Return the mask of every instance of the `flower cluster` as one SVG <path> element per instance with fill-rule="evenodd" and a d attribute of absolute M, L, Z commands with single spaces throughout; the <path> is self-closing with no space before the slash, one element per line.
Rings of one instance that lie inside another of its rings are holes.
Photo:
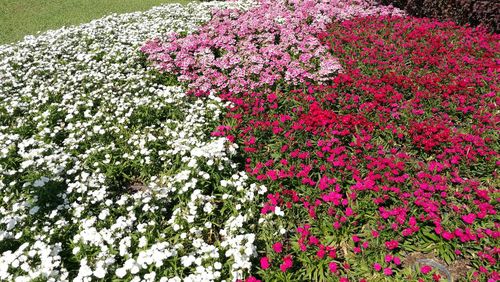
<path fill-rule="evenodd" d="M 297 0 L 260 0 L 257 6 L 248 10 L 226 9 L 216 11 L 209 22 L 191 35 L 174 34 L 148 42 L 142 49 L 157 66 L 164 72 L 177 74 L 179 81 L 187 82 L 192 90 L 206 92 L 211 90 L 239 92 L 271 86 L 281 82 L 288 85 L 306 81 L 326 81 L 342 68 L 335 56 L 327 51 L 316 36 L 320 32 L 325 31 L 327 24 L 335 19 L 340 20 L 350 17 L 377 14 L 403 14 L 400 10 L 383 6 L 375 6 L 371 1 L 363 0 L 349 1 L 327 0 L 323 1 Z"/>
<path fill-rule="evenodd" d="M 221 93 L 220 97 L 232 103 L 225 121 L 214 134 L 227 136 L 241 147 L 248 173 L 268 187 L 267 200 L 260 209 L 264 220 L 259 227 L 258 238 L 266 247 L 260 257 L 260 269 L 257 273 L 264 281 L 285 279 L 290 272 L 306 280 L 322 280 L 355 278 L 376 281 L 386 276 L 399 281 L 423 277 L 431 271 L 427 268 L 418 274 L 405 272 L 405 258 L 419 252 L 431 252 L 450 267 L 456 261 L 470 261 L 467 280 L 498 280 L 498 240 L 500 236 L 497 218 L 498 185 L 498 116 L 497 109 L 499 86 L 498 64 L 499 36 L 490 34 L 481 29 L 471 29 L 425 19 L 398 17 L 363 17 L 332 24 L 327 32 L 318 35 L 338 59 L 345 71 L 332 79 L 331 85 L 306 84 L 294 90 L 269 92 L 257 91 Z M 285 236 L 277 231 L 278 226 L 285 226 L 288 231 Z"/>
<path fill-rule="evenodd" d="M 0 281 L 247 281 L 325 281 L 438 280 L 445 276 L 470 281 L 497 281 L 500 277 L 496 266 L 500 258 L 498 210 L 499 123 L 498 112 L 500 36 L 477 29 L 404 16 L 400 10 L 373 4 L 372 0 L 262 0 L 161 6 L 146 12 L 111 16 L 84 25 L 48 32 L 12 45 L 0 46 L 0 257 Z"/>
<path fill-rule="evenodd" d="M 147 39 L 173 32 L 190 32 L 201 23 L 210 20 L 210 8 L 245 7 L 245 3 L 208 3 L 202 4 L 161 6 L 143 13 L 110 16 L 81 26 L 52 31 L 36 37 L 29 37 L 19 43 L 0 47 L 0 207 L 0 281 L 86 281 L 122 279 L 128 281 L 233 281 L 246 275 L 256 254 L 255 236 L 249 223 L 259 212 L 253 203 L 266 188 L 251 183 L 246 173 L 239 171 L 232 158 L 238 147 L 224 138 L 210 136 L 227 105 L 213 95 L 199 99 L 185 95 L 185 89 L 148 67 L 138 49 Z"/>

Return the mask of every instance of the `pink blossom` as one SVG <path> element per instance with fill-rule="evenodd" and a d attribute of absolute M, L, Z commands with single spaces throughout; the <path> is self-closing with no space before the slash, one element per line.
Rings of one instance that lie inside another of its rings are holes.
<path fill-rule="evenodd" d="M 329 264 L 329 268 L 332 273 L 333 273 L 337 272 L 338 268 L 337 263 L 333 262 L 330 262 Z"/>
<path fill-rule="evenodd" d="M 391 255 L 386 255 L 385 258 L 385 262 L 388 263 L 389 263 L 393 260 L 393 256 Z"/>
<path fill-rule="evenodd" d="M 394 240 L 390 240 L 390 241 L 385 242 L 385 244 L 387 248 L 387 249 L 392 250 L 398 248 L 399 244 L 398 241 Z"/>
<path fill-rule="evenodd" d="M 291 256 L 290 255 L 283 257 L 283 262 L 280 266 L 281 271 L 284 272 L 288 269 L 292 267 L 293 265 L 293 261 Z"/>
<path fill-rule="evenodd" d="M 262 269 L 268 269 L 270 266 L 269 258 L 265 256 L 260 259 L 260 264 Z"/>
<path fill-rule="evenodd" d="M 461 217 L 464 222 L 468 224 L 473 224 L 474 220 L 476 219 L 476 215 L 474 213 L 470 213 L 472 214 L 465 215 Z"/>
<path fill-rule="evenodd" d="M 283 246 L 281 242 L 276 242 L 276 243 L 272 245 L 273 250 L 277 253 L 281 253 L 282 252 L 282 248 Z"/>
<path fill-rule="evenodd" d="M 401 265 L 401 259 L 399 257 L 395 256 L 393 259 L 393 262 L 397 265 Z"/>
<path fill-rule="evenodd" d="M 387 276 L 389 276 L 393 274 L 393 272 L 391 268 L 389 267 L 386 268 L 385 267 L 383 273 Z"/>
<path fill-rule="evenodd" d="M 428 274 L 431 270 L 432 272 L 432 267 L 428 266 L 429 265 L 425 265 L 420 268 L 421 273 L 426 274 Z"/>

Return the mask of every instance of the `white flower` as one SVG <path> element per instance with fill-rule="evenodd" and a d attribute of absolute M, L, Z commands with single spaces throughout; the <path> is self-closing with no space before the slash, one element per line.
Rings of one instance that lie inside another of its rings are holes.
<path fill-rule="evenodd" d="M 85 264 L 81 264 L 78 275 L 83 277 L 87 277 L 92 275 L 93 272 L 92 271 L 88 265 L 87 265 L 85 260 Z"/>
<path fill-rule="evenodd" d="M 284 216 L 284 212 L 282 211 L 280 207 L 275 207 L 275 209 L 274 213 L 278 216 L 282 216 L 282 217 Z"/>
<path fill-rule="evenodd" d="M 142 236 L 139 240 L 138 248 L 139 247 L 140 248 L 142 248 L 146 246 L 148 242 L 146 237 Z"/>
<path fill-rule="evenodd" d="M 95 277 L 100 278 L 104 278 L 106 274 L 105 268 L 104 270 L 102 267 L 99 267 L 95 269 L 93 273 Z"/>
<path fill-rule="evenodd" d="M 118 278 L 122 278 L 126 276 L 127 274 L 127 270 L 124 268 L 117 268 L 115 272 L 115 273 Z"/>

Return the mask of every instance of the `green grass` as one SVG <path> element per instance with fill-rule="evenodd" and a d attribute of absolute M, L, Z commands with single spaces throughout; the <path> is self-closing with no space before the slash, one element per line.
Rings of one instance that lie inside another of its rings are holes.
<path fill-rule="evenodd" d="M 122 13 L 145 10 L 149 9 L 150 7 L 164 3 L 186 3 L 190 0 L 0 0 L 0 44 L 11 43 L 22 39 L 25 35 L 34 34 L 38 32 L 87 22 L 111 13 Z"/>

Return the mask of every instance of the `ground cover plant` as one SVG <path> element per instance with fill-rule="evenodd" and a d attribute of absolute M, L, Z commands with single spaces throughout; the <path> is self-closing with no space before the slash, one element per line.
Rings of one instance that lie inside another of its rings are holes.
<path fill-rule="evenodd" d="M 499 35 L 484 30 L 410 17 L 392 7 L 375 5 L 375 1 L 263 0 L 163 6 L 146 12 L 107 17 L 82 26 L 54 31 L 0 49 L 0 280 L 23 281 L 433 281 L 499 281 L 498 160 Z"/>
<path fill-rule="evenodd" d="M 249 49 L 265 58 L 264 72 L 250 85 L 230 80 L 238 76 L 230 71 L 218 82 L 215 78 L 204 84 L 200 80 L 224 75 L 223 58 L 207 51 L 211 59 L 205 61 L 199 49 L 214 50 L 220 53 L 240 52 L 239 44 L 247 44 L 246 38 L 228 28 L 212 41 L 210 37 L 220 26 L 219 18 L 185 39 L 172 37 L 164 43 L 150 42 L 143 49 L 161 69 L 181 75 L 193 90 L 218 89 L 222 98 L 232 103 L 228 117 L 213 135 L 224 135 L 242 148 L 247 172 L 268 187 L 267 201 L 261 208 L 263 220 L 257 233 L 263 248 L 258 276 L 264 280 L 330 280 L 340 279 L 391 280 L 455 278 L 470 280 L 498 280 L 497 265 L 498 221 L 496 216 L 498 148 L 498 117 L 496 111 L 498 87 L 498 36 L 479 30 L 409 17 L 372 17 L 365 15 L 349 20 L 334 21 L 328 32 L 317 34 L 322 28 L 310 31 L 330 47 L 331 56 L 322 56 L 323 49 L 317 48 L 320 57 L 340 65 L 333 69 L 341 72 L 326 82 L 313 75 L 321 73 L 321 68 L 311 68 L 309 60 L 301 65 L 308 71 L 297 71 L 304 76 L 291 80 L 289 74 L 294 72 L 293 58 L 282 65 L 278 59 L 287 57 L 292 47 L 286 41 L 280 49 L 282 35 L 291 24 L 278 31 L 271 30 L 266 38 L 275 38 Z M 313 4 L 305 0 L 281 3 L 307 20 L 308 15 L 299 8 Z M 415 257 L 434 262 L 439 267 L 422 266 L 421 273 L 411 270 Z M 260 65 L 237 61 L 233 69 L 237 73 Z M 268 45 L 283 51 L 275 57 L 266 54 Z M 269 67 L 276 73 L 273 80 L 267 80 Z M 273 8 L 255 8 L 262 15 Z M 244 77 L 247 84 L 253 77 Z M 300 52 L 294 59 L 300 62 Z"/>
<path fill-rule="evenodd" d="M 498 99 L 498 36 L 475 30 L 413 18 L 385 17 L 364 17 L 333 24 L 328 32 L 320 35 L 343 66 L 343 73 L 334 78 L 331 85 L 313 86 L 291 91 L 227 93 L 220 96 L 234 103 L 223 131 L 245 151 L 246 171 L 269 188 L 268 200 L 261 208 L 261 214 L 270 214 L 268 223 L 263 224 L 258 237 L 265 246 L 259 273 L 263 280 L 329 280 L 331 276 L 367 281 L 432 279 L 428 269 L 423 269 L 421 274 L 411 272 L 408 259 L 417 253 L 426 253 L 452 270 L 455 279 L 493 281 L 498 280 L 498 220 L 496 207 L 498 199 L 498 116 L 496 112 Z M 288 237 L 273 231 L 277 226 L 286 226 Z M 447 279 L 443 273 L 434 273 L 434 279 L 439 281 L 438 274 Z"/>
<path fill-rule="evenodd" d="M 109 280 L 138 281 L 210 281 L 242 276 L 251 266 L 249 260 L 255 251 L 253 245 L 254 237 L 245 224 L 253 208 L 252 201 L 264 187 L 249 184 L 248 177 L 229 159 L 236 146 L 221 138 L 213 138 L 204 132 L 215 128 L 224 107 L 219 98 L 194 99 L 185 95 L 183 88 L 161 78 L 144 61 L 138 49 L 147 39 L 171 32 L 190 32 L 202 22 L 210 20 L 210 8 L 236 5 L 243 9 L 246 4 L 215 4 L 172 5 L 156 8 L 147 12 L 108 17 L 82 26 L 55 31 L 12 45 L 0 47 L 0 200 L 0 281 L 82 281 Z"/>
<path fill-rule="evenodd" d="M 191 89 L 203 92 L 226 90 L 237 92 L 274 85 L 279 82 L 294 85 L 306 81 L 326 81 L 340 70 L 341 66 L 335 57 L 328 52 L 316 36 L 320 32 L 325 30 L 327 24 L 333 20 L 340 20 L 356 16 L 364 16 L 372 14 L 403 14 L 400 10 L 382 6 L 375 6 L 368 1 L 292 1 L 268 1 L 259 1 L 258 6 L 248 11 L 232 9 L 218 11 L 211 20 L 194 34 L 184 37 L 178 34 L 171 34 L 168 38 L 150 41 L 141 50 L 165 72 L 176 73 L 180 82 L 188 82 Z"/>

